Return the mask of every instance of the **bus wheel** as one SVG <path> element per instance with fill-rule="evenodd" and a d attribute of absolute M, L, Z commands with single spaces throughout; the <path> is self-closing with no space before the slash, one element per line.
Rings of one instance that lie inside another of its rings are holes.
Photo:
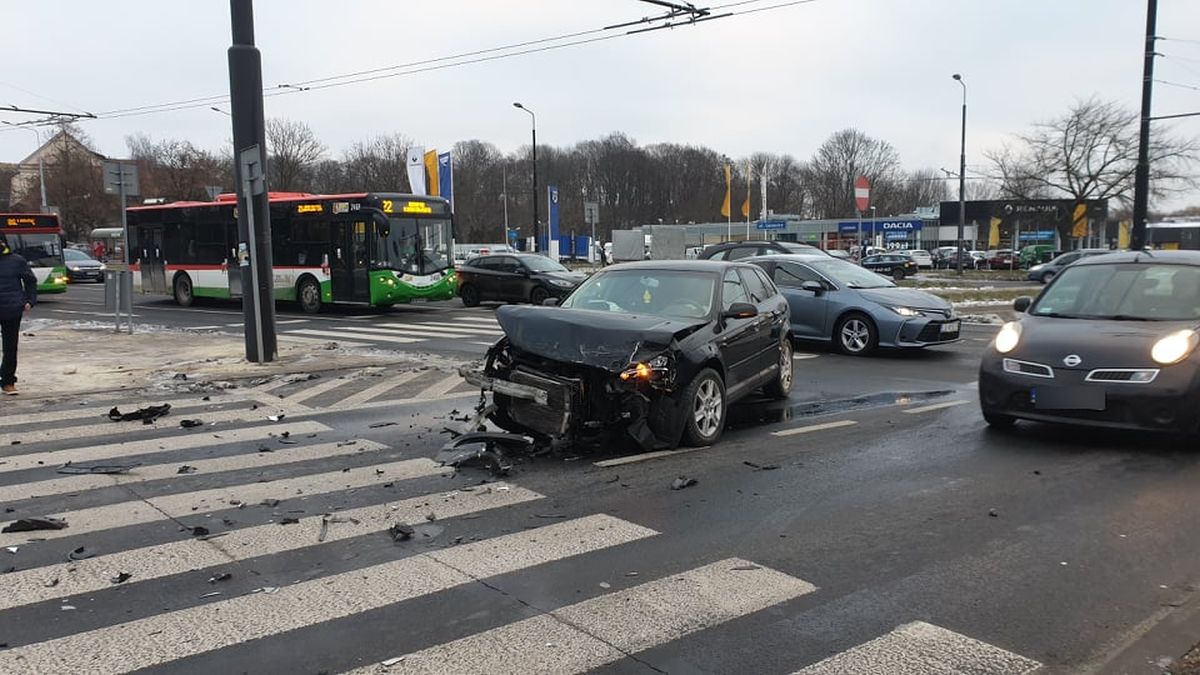
<path fill-rule="evenodd" d="M 305 313 L 316 314 L 320 312 L 322 304 L 321 295 L 321 290 L 319 285 L 312 277 L 307 277 L 300 281 L 297 295 L 302 308 Z"/>
<path fill-rule="evenodd" d="M 173 293 L 175 302 L 182 307 L 189 307 L 193 305 L 195 301 L 192 281 L 185 272 L 176 276 L 173 283 Z"/>

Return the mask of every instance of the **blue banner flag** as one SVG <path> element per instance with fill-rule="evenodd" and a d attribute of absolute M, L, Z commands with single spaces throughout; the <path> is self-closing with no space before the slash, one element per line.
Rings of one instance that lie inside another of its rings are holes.
<path fill-rule="evenodd" d="M 557 186 L 547 186 L 548 196 L 549 213 L 548 226 L 548 237 L 556 240 L 559 236 L 559 194 Z"/>
<path fill-rule="evenodd" d="M 451 211 L 454 212 L 453 181 L 453 167 L 451 153 L 446 152 L 438 155 L 437 161 L 440 195 L 450 202 Z"/>

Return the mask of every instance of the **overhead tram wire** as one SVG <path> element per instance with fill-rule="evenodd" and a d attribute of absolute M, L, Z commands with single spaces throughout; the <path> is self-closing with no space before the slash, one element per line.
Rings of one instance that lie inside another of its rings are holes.
<path fill-rule="evenodd" d="M 642 33 L 648 29 L 599 35 L 611 29 L 607 27 L 569 33 L 557 36 L 407 63 L 306 80 L 264 88 L 264 98 L 330 88 L 487 62 L 605 41 Z M 96 119 L 112 119 L 208 107 L 229 101 L 227 93 L 177 101 L 112 110 L 96 114 Z M 719 18 L 756 13 L 811 3 L 817 0 L 792 0 L 769 6 L 724 13 Z M 708 7 L 708 11 L 758 4 L 768 0 L 741 0 L 736 2 Z M 634 25 L 664 20 L 662 16 L 645 18 L 626 25 Z M 700 21 L 684 20 L 666 27 L 683 27 Z M 529 49 L 517 48 L 530 45 L 546 45 Z M 464 58 L 476 54 L 480 58 Z M 582 39 L 571 38 L 596 35 Z"/>
<path fill-rule="evenodd" d="M 1170 86 L 1186 89 L 1197 91 L 1200 91 L 1200 86 L 1186 84 L 1165 80 L 1155 78 L 1154 82 Z"/>

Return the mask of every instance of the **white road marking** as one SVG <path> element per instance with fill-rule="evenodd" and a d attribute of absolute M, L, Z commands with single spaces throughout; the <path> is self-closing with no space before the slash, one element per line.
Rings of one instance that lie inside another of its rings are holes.
<path fill-rule="evenodd" d="M 213 396 L 211 401 L 201 401 L 197 395 L 186 398 L 166 399 L 146 399 L 144 394 L 134 394 L 129 398 L 119 402 L 119 406 L 128 412 L 151 405 L 172 404 L 172 416 L 201 415 L 207 407 L 228 403 L 246 403 L 249 399 L 240 395 L 227 395 Z M 11 426 L 35 424 L 92 418 L 108 423 L 107 414 L 113 405 L 107 404 L 102 406 L 80 407 L 46 412 L 14 414 L 0 420 L 0 428 Z"/>
<path fill-rule="evenodd" d="M 483 331 L 474 331 L 470 333 L 452 333 L 438 329 L 418 327 L 413 327 L 409 324 L 390 326 L 375 327 L 345 326 L 338 326 L 335 330 L 346 331 L 359 337 L 366 338 L 378 335 L 403 335 L 422 338 L 451 338 L 456 339 L 472 337 L 484 337 Z M 358 335 L 364 332 L 371 335 Z"/>
<path fill-rule="evenodd" d="M 285 320 L 276 320 L 276 325 L 284 325 L 299 324 L 308 323 L 312 320 L 308 319 L 289 319 Z"/>
<path fill-rule="evenodd" d="M 51 309 L 52 312 L 86 316 L 93 316 L 109 318 L 114 318 L 114 312 L 96 312 L 59 309 Z M 138 314 L 133 314 L 133 318 L 140 318 L 144 315 Z"/>
<path fill-rule="evenodd" d="M 464 316 L 460 317 L 454 317 L 453 320 L 463 322 L 477 323 L 493 325 L 499 325 L 497 320 L 493 317 L 483 317 Z"/>
<path fill-rule="evenodd" d="M 885 635 L 830 657 L 797 672 L 793 675 L 870 675 L 876 673 L 902 673 L 916 675 L 958 675 L 968 673 L 975 675 L 1018 675 L 1031 672 L 1042 666 L 1039 662 L 925 622 L 913 622 L 899 627 Z"/>
<path fill-rule="evenodd" d="M 198 331 L 205 330 L 219 330 L 223 327 L 219 325 L 208 325 L 204 326 L 184 326 L 183 329 L 186 330 L 194 330 Z"/>
<path fill-rule="evenodd" d="M 826 430 L 856 425 L 858 422 L 851 420 L 836 421 L 805 426 L 790 428 L 772 432 L 772 436 L 783 437 Z"/>
<path fill-rule="evenodd" d="M 306 387 L 286 396 L 284 400 L 290 404 L 297 403 L 302 404 L 309 400 L 314 399 L 323 394 L 348 384 L 351 380 L 335 377 L 331 375 L 324 381 Z"/>
<path fill-rule="evenodd" d="M 806 360 L 811 359 L 818 358 L 819 354 L 803 353 L 793 353 L 793 360 Z"/>
<path fill-rule="evenodd" d="M 257 468 L 266 468 L 317 459 L 355 455 L 387 449 L 384 445 L 361 438 L 351 445 L 340 442 L 321 443 L 307 446 L 280 446 L 272 452 L 258 452 L 206 459 L 190 460 L 176 460 L 166 463 L 134 467 L 127 474 L 107 475 L 99 474 L 63 475 L 49 480 L 23 483 L 18 485 L 0 486 L 0 503 L 22 499 L 55 495 L 170 478 L 184 478 L 191 475 L 206 475 L 218 472 Z M 195 474 L 179 474 L 179 468 L 185 464 L 195 469 Z"/>
<path fill-rule="evenodd" d="M 375 335 L 369 336 L 356 332 L 352 334 L 344 331 L 350 328 L 348 326 L 339 331 L 310 329 L 299 329 L 286 331 L 286 334 L 296 334 L 314 336 L 327 338 L 331 338 L 341 343 L 343 338 L 349 337 L 402 344 L 409 344 L 423 342 L 423 339 L 416 339 L 408 337 L 388 335 Z"/>
<path fill-rule="evenodd" d="M 5 457 L 0 465 L 0 473 L 70 463 L 114 462 L 122 463 L 127 459 L 143 455 L 169 451 L 208 447 L 214 445 L 265 440 L 286 430 L 295 435 L 316 433 L 332 430 L 328 426 L 312 421 L 289 422 L 245 428 L 216 431 L 196 429 L 174 436 L 25 454 Z"/>
<path fill-rule="evenodd" d="M 271 498 L 283 499 L 295 495 L 309 496 L 365 487 L 386 482 L 439 475 L 449 471 L 432 460 L 422 458 L 313 474 L 263 482 L 255 482 L 187 493 L 172 494 L 52 514 L 68 523 L 67 529 L 33 532 L 32 537 L 49 540 L 173 518 L 179 518 L 232 508 L 231 500 L 252 505 Z M 30 539 L 31 533 L 0 534 L 0 545 L 5 546 L 22 543 Z"/>
<path fill-rule="evenodd" d="M 429 327 L 435 330 L 440 330 L 458 333 L 478 334 L 487 335 L 501 335 L 505 332 L 497 328 L 491 328 L 468 326 L 427 322 L 419 322 L 406 325 L 417 327 Z"/>
<path fill-rule="evenodd" d="M 361 391 L 355 393 L 342 399 L 333 406 L 339 409 L 345 409 L 365 403 L 386 393 L 391 390 L 413 380 L 425 371 L 412 370 L 392 377 L 384 377 L 383 380 Z"/>
<path fill-rule="evenodd" d="M 413 396 L 414 399 L 435 399 L 447 394 L 456 387 L 464 382 L 463 378 L 454 373 L 426 388 Z"/>
<path fill-rule="evenodd" d="M 405 673 L 544 673 L 548 675 L 590 671 L 623 658 L 815 591 L 813 584 L 735 557 L 612 593 L 404 656 L 401 670 Z M 386 672 L 381 663 L 350 671 L 355 675 Z"/>
<path fill-rule="evenodd" d="M 907 414 L 916 414 L 940 410 L 968 403 L 970 401 L 962 400 L 956 400 L 919 407 L 905 409 L 903 412 Z"/>
<path fill-rule="evenodd" d="M 0 610 L 110 588 L 113 569 L 133 573 L 131 584 L 242 560 L 309 548 L 320 544 L 322 516 L 304 516 L 298 523 L 284 527 L 274 523 L 237 529 L 207 541 L 192 538 L 99 556 L 91 559 L 12 572 L 4 576 L 6 592 L 0 595 Z M 336 512 L 326 529 L 324 543 L 330 543 L 373 534 L 384 536 L 388 528 L 396 522 L 421 522 L 432 508 L 442 520 L 543 499 L 543 495 L 517 486 L 496 483 L 470 492 L 459 491 L 434 495 L 422 495 L 395 502 Z M 48 578 L 58 578 L 59 584 L 47 588 L 45 583 Z"/>
<path fill-rule="evenodd" d="M 142 434 L 150 432 L 174 430 L 179 431 L 179 421 L 182 417 L 171 413 L 152 424 L 145 424 L 139 421 L 116 422 L 106 419 L 98 420 L 93 424 L 85 424 L 72 426 L 15 432 L 0 435 L 0 447 L 9 447 L 13 441 L 20 441 L 23 446 L 34 443 L 129 434 Z M 184 416 L 195 416 L 205 422 L 241 422 L 262 420 L 273 411 L 266 406 L 253 411 L 247 408 L 209 412 L 189 412 Z"/>
<path fill-rule="evenodd" d="M 279 339 L 305 344 L 309 344 L 323 346 L 328 344 L 332 340 L 326 339 L 303 337 L 287 333 L 283 333 L 279 335 Z M 338 347 L 353 348 L 370 347 L 374 345 L 363 342 L 359 342 L 337 339 Z"/>
<path fill-rule="evenodd" d="M 0 651 L 0 673 L 67 673 L 105 671 L 133 671 L 361 613 L 476 582 L 481 578 L 512 572 L 608 548 L 656 535 L 655 531 L 607 515 L 596 515 L 440 550 L 432 550 L 395 561 L 286 586 L 271 594 L 257 593 Z M 762 597 L 759 590 L 751 597 Z"/>
<path fill-rule="evenodd" d="M 673 456 L 707 449 L 711 446 L 704 446 L 702 447 L 656 451 L 599 461 L 592 464 L 595 466 L 605 468 L 635 463 L 659 458 Z"/>

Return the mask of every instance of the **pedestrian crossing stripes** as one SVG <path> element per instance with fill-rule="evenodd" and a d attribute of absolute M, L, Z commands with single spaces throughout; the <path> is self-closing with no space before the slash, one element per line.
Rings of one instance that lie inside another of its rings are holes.
<path fill-rule="evenodd" d="M 961 673 L 989 673 L 1019 675 L 1038 669 L 1043 664 L 1016 654 L 925 622 L 913 622 L 899 627 L 885 635 L 797 671 L 794 675 L 837 675 L 860 673 L 904 673 L 914 675 L 955 675 Z"/>
<path fill-rule="evenodd" d="M 451 341 L 447 344 L 489 345 L 504 334 L 493 317 L 453 317 L 445 321 L 397 321 L 375 322 L 368 325 L 331 325 L 319 327 L 306 326 L 286 329 L 281 332 L 281 336 L 321 342 L 336 341 L 341 345 L 351 346 L 355 343 L 377 343 L 403 345 L 418 344 L 434 341 Z"/>
<path fill-rule="evenodd" d="M 50 422 L 60 422 L 92 418 L 98 421 L 108 422 L 106 415 L 113 405 L 92 406 L 36 413 L 28 412 L 0 419 L 0 428 L 15 426 L 35 425 Z M 209 402 L 198 401 L 196 397 L 152 399 L 141 396 L 128 399 L 120 405 L 130 411 L 150 405 L 170 404 L 175 414 L 193 414 L 193 409 L 210 410 L 221 404 L 242 403 L 247 402 L 247 397 L 236 395 L 222 395 Z"/>
<path fill-rule="evenodd" d="M 175 416 L 161 418 L 157 423 L 147 424 L 140 422 L 113 422 L 107 419 L 99 420 L 93 425 L 85 425 L 45 428 L 0 434 L 0 447 L 13 445 L 14 440 L 21 445 L 35 443 L 130 434 L 142 434 L 162 431 L 165 427 L 177 427 L 179 418 Z M 205 412 L 200 415 L 205 423 L 230 422 L 245 422 L 263 419 L 267 415 L 273 414 L 271 410 L 259 408 L 253 411 L 247 407 L 242 409 Z"/>

